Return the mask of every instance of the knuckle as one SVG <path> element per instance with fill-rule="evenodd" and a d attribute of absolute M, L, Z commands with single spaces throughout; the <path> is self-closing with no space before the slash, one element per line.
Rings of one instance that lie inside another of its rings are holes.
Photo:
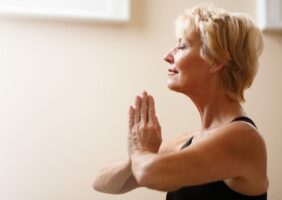
<path fill-rule="evenodd" d="M 138 124 L 134 124 L 134 125 L 132 129 L 132 130 L 135 134 L 138 130 L 139 129 Z"/>
<path fill-rule="evenodd" d="M 146 108 L 143 108 L 139 111 L 143 114 L 146 113 Z"/>
<path fill-rule="evenodd" d="M 146 125 L 144 122 L 142 122 L 139 127 L 139 129 L 144 131 L 148 129 L 147 123 Z"/>
<path fill-rule="evenodd" d="M 151 131 L 155 131 L 156 130 L 156 126 L 155 128 L 154 124 L 150 124 L 148 127 L 148 130 Z"/>

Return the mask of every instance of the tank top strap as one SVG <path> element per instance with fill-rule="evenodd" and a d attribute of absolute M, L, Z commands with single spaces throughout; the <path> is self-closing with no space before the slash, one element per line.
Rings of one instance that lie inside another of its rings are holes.
<path fill-rule="evenodd" d="M 192 142 L 194 136 L 192 136 L 181 148 L 181 149 L 185 149 L 184 148 L 189 146 Z"/>
<path fill-rule="evenodd" d="M 237 117 L 232 120 L 231 123 L 237 121 L 243 121 L 247 122 L 251 124 L 256 128 L 257 128 L 257 127 L 253 121 L 249 118 L 245 116 L 239 116 L 241 117 Z M 193 137 L 193 136 L 180 148 L 183 149 L 187 147 L 192 143 Z"/>
<path fill-rule="evenodd" d="M 241 117 L 237 117 L 230 122 L 240 121 L 244 121 L 247 122 L 251 124 L 256 128 L 257 128 L 257 127 L 253 121 L 248 117 L 244 116 L 239 116 Z"/>

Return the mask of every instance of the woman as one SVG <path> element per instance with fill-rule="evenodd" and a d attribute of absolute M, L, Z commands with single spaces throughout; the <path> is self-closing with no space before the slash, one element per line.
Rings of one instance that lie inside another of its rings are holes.
<path fill-rule="evenodd" d="M 245 14 L 231 13 L 213 8 L 199 6 L 186 11 L 176 22 L 176 34 L 178 41 L 176 45 L 164 58 L 168 63 L 168 88 L 174 91 L 185 94 L 193 101 L 201 116 L 202 128 L 197 132 L 185 134 L 166 143 L 162 143 L 160 126 L 155 111 L 153 97 L 145 92 L 136 97 L 134 105 L 129 108 L 129 130 L 128 145 L 129 159 L 120 162 L 114 163 L 100 172 L 96 178 L 93 185 L 96 190 L 108 193 L 124 193 L 138 187 L 144 187 L 167 192 L 166 200 L 178 200 L 182 199 L 197 200 L 234 200 L 267 200 L 267 191 L 268 185 L 266 159 L 266 149 L 264 141 L 252 120 L 248 118 L 241 105 L 244 100 L 243 91 L 251 85 L 257 70 L 258 58 L 262 51 L 262 37 L 260 32 L 249 17 Z"/>

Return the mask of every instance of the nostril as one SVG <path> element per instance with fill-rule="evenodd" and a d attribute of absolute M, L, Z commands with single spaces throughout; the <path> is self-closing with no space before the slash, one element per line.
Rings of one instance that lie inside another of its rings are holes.
<path fill-rule="evenodd" d="M 165 61 L 171 64 L 171 62 L 172 64 L 174 59 L 173 56 L 171 54 L 167 54 L 164 58 Z"/>
<path fill-rule="evenodd" d="M 169 62 L 167 55 L 165 58 L 164 56 L 164 60 L 167 62 Z"/>

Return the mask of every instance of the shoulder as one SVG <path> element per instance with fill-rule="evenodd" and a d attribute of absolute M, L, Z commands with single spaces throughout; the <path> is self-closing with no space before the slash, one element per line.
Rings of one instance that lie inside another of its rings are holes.
<path fill-rule="evenodd" d="M 264 139 L 260 133 L 255 127 L 248 123 L 240 121 L 236 122 L 233 122 L 218 129 L 214 135 L 214 140 L 212 139 L 213 142 L 223 145 L 226 149 L 233 150 L 237 153 L 242 153 L 242 156 L 246 156 L 246 157 L 254 159 L 254 155 L 258 154 L 262 154 L 264 153 L 266 148 Z"/>
<path fill-rule="evenodd" d="M 229 143 L 233 143 L 232 147 L 233 146 L 238 146 L 244 149 L 253 149 L 255 150 L 260 149 L 264 149 L 265 147 L 265 142 L 262 136 L 258 130 L 252 125 L 248 123 L 240 121 L 236 122 L 234 122 L 227 125 L 218 130 L 218 137 L 225 140 Z"/>
<path fill-rule="evenodd" d="M 250 194 L 260 194 L 266 191 L 268 187 L 267 168 L 267 154 L 265 141 L 261 133 L 255 128 L 251 125 L 247 123 L 241 122 L 234 122 L 227 126 L 222 129 L 221 138 L 225 140 L 225 148 L 241 160 L 242 166 L 241 174 L 241 178 L 229 179 L 231 185 L 227 184 L 234 189 L 243 193 Z"/>
<path fill-rule="evenodd" d="M 239 122 L 234 122 L 224 127 L 218 132 L 214 141 L 216 143 L 213 145 L 218 145 L 222 147 L 224 151 L 229 152 L 229 155 L 239 159 L 241 163 L 243 168 L 242 173 L 242 177 L 251 180 L 257 180 L 261 177 L 262 178 L 266 178 L 267 158 L 266 145 L 263 137 L 259 131 L 249 123 L 242 122 L 238 121 Z"/>
<path fill-rule="evenodd" d="M 188 133 L 181 134 L 177 136 L 174 138 L 162 143 L 159 150 L 159 153 L 163 154 L 164 153 L 169 153 L 177 151 L 181 148 L 182 145 L 192 137 L 193 137 L 195 133 L 191 132 L 186 132 Z"/>

